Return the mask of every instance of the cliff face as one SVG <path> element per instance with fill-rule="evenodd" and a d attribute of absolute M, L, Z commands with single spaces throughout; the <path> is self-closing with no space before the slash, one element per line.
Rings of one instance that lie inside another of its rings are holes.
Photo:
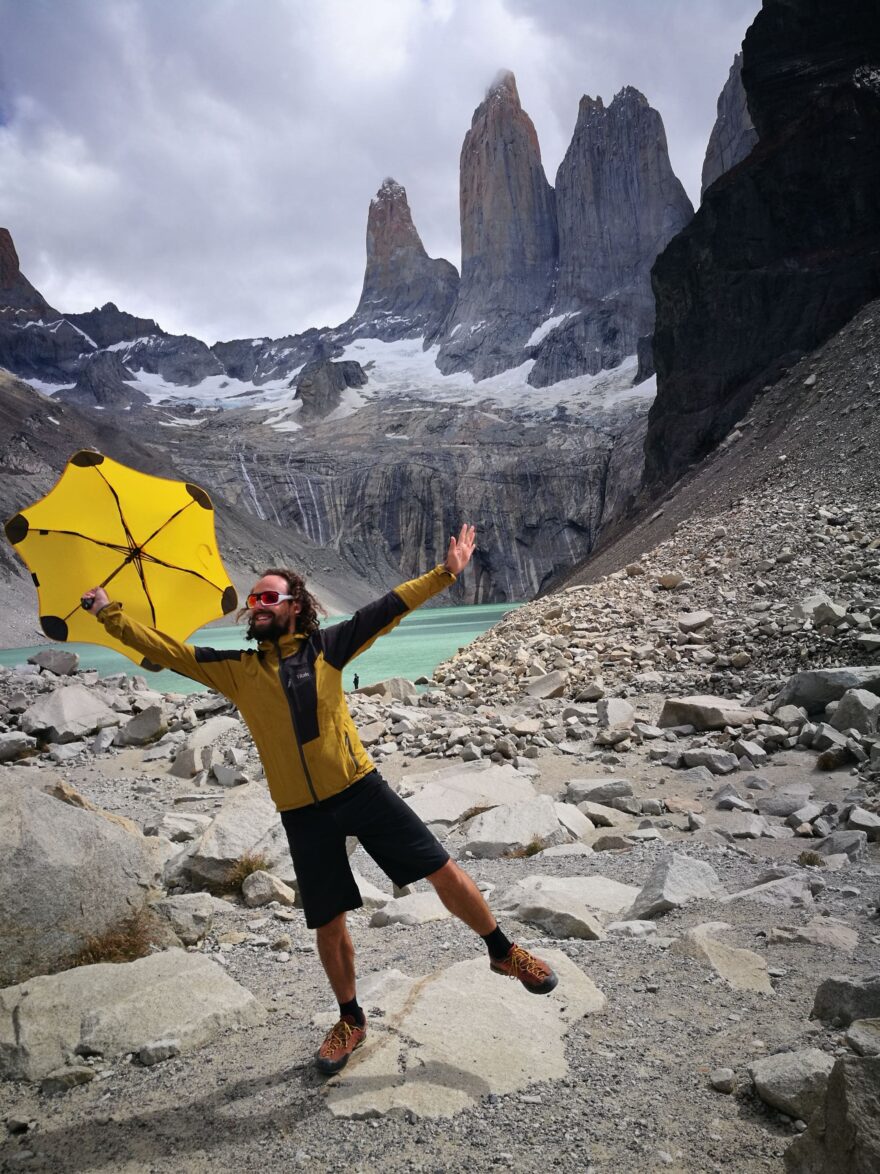
<path fill-rule="evenodd" d="M 522 108 L 512 73 L 502 73 L 475 112 L 461 152 L 460 191 L 462 270 L 458 301 L 443 333 L 436 365 L 445 373 L 470 370 L 477 380 L 496 374 L 522 362 L 524 346 L 535 328 L 543 321 L 552 302 L 558 246 L 554 193 L 544 174 L 535 127 Z"/>
<path fill-rule="evenodd" d="M 412 219 L 405 189 L 392 179 L 386 179 L 370 205 L 367 228 L 367 258 L 363 290 L 355 314 L 340 330 L 381 338 L 386 341 L 422 336 L 435 333 L 451 311 L 458 291 L 459 279 L 457 269 L 446 260 L 429 258 Z"/>
<path fill-rule="evenodd" d="M 703 204 L 692 222 L 659 257 L 652 274 L 657 310 L 654 346 L 659 392 L 651 411 L 646 446 L 646 484 L 651 487 L 670 482 L 713 447 L 745 411 L 761 387 L 796 358 L 823 342 L 880 292 L 880 22 L 880 7 L 855 0 L 767 0 L 744 40 L 742 76 L 759 141 L 747 158 L 707 189 Z"/>
<path fill-rule="evenodd" d="M 757 141 L 757 133 L 752 122 L 741 74 L 742 53 L 735 55 L 728 78 L 718 98 L 716 122 L 711 133 L 703 166 L 701 190 L 702 195 L 709 186 L 748 155 Z"/>
<path fill-rule="evenodd" d="M 21 273 L 19 259 L 11 236 L 7 228 L 0 228 L 0 322 L 6 321 L 22 323 L 43 318 L 57 318 L 58 314 L 48 304 L 42 296 Z"/>
<path fill-rule="evenodd" d="M 559 239 L 558 276 L 553 314 L 566 317 L 535 349 L 536 364 L 529 377 L 534 386 L 545 386 L 563 378 L 617 366 L 625 356 L 636 352 L 640 338 L 652 332 L 654 312 L 649 272 L 658 254 L 693 216 L 693 207 L 671 167 L 662 119 L 638 90 L 626 86 L 606 108 L 600 98 L 582 97 L 574 136 L 556 175 L 556 205 Z"/>

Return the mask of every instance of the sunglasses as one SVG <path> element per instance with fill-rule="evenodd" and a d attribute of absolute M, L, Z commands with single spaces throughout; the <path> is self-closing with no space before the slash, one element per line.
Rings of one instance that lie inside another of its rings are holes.
<path fill-rule="evenodd" d="M 257 605 L 270 606 L 275 606 L 281 602 L 293 600 L 295 596 L 288 594 L 282 594 L 276 591 L 271 590 L 268 590 L 257 593 L 252 593 L 247 596 L 246 602 L 248 609 L 254 609 Z"/>

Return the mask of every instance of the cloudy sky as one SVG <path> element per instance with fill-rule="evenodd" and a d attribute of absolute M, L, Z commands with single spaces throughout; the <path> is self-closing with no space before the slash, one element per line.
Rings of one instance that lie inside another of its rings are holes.
<path fill-rule="evenodd" d="M 55 307 L 73 313 L 111 300 L 122 308 L 207 340 L 282 334 L 343 321 L 357 303 L 363 275 L 365 222 L 369 201 L 386 175 L 406 186 L 415 222 L 429 253 L 459 263 L 458 157 L 473 111 L 500 67 L 514 70 L 523 104 L 536 126 L 550 182 L 570 140 L 581 94 L 600 95 L 607 103 L 625 83 L 641 89 L 664 118 L 673 166 L 695 203 L 717 96 L 760 0 L 0 0 L 0 224 L 11 230 L 25 273 Z"/>

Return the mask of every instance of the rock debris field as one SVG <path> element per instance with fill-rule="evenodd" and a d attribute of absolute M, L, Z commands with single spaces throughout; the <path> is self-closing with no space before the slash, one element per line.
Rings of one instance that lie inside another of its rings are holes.
<path fill-rule="evenodd" d="M 599 581 L 525 605 L 437 670 L 425 689 L 397 679 L 350 696 L 361 735 L 380 768 L 482 886 L 505 931 L 553 963 L 561 982 L 542 999 L 491 973 L 481 941 L 447 913 L 425 882 L 398 893 L 354 842 L 351 858 L 365 906 L 350 916 L 370 1034 L 342 1074 L 324 1081 L 311 1062 L 336 1009 L 303 919 L 285 839 L 244 726 L 222 696 L 156 694 L 142 675 L 99 679 L 54 647 L 0 677 L 0 833 L 5 863 L 0 886 L 0 1113 L 7 1129 L 0 1151 L 3 1170 L 468 1170 L 870 1171 L 880 1168 L 875 1109 L 880 1065 L 880 535 L 877 511 L 791 500 L 757 533 L 763 502 L 748 499 L 706 525 L 692 519 L 639 560 Z M 108 961 L 124 945 L 135 960 Z"/>

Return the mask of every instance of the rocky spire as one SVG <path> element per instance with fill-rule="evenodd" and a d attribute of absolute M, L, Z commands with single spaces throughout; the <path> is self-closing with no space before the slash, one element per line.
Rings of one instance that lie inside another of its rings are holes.
<path fill-rule="evenodd" d="M 522 109 L 513 73 L 502 72 L 475 113 L 462 147 L 460 169 L 462 276 L 458 302 L 444 332 L 437 362 L 444 373 L 468 369 L 479 379 L 496 374 L 522 361 L 524 346 L 533 330 L 545 317 L 551 303 L 558 245 L 554 194 L 544 174 L 535 127 Z"/>
<path fill-rule="evenodd" d="M 351 328 L 364 335 L 366 326 L 371 336 L 389 341 L 407 337 L 417 337 L 437 331 L 454 304 L 459 282 L 458 272 L 447 260 L 429 258 L 413 222 L 405 189 L 393 179 L 386 178 L 370 205 L 367 227 L 367 261 L 362 294 L 354 316 L 343 328 Z"/>
<path fill-rule="evenodd" d="M 582 97 L 574 135 L 556 176 L 556 205 L 559 233 L 559 264 L 553 320 L 562 319 L 535 344 L 529 383 L 543 387 L 564 378 L 618 366 L 627 356 L 636 353 L 653 330 L 654 306 L 649 273 L 656 257 L 693 216 L 693 207 L 670 165 L 662 119 L 638 90 L 625 86 L 606 109 L 601 98 Z"/>
<path fill-rule="evenodd" d="M 727 80 L 718 98 L 716 121 L 710 136 L 702 171 L 702 193 L 717 179 L 747 156 L 757 141 L 757 134 L 752 123 L 741 75 L 742 53 L 737 53 L 731 66 Z"/>
<path fill-rule="evenodd" d="M 5 228 L 0 227 L 0 318 L 19 322 L 43 317 L 57 319 L 60 315 L 45 300 L 20 271 L 19 259 L 10 232 Z"/>
<path fill-rule="evenodd" d="M 573 138 L 556 175 L 556 199 L 559 230 L 559 271 L 556 302 L 557 313 L 577 309 L 589 301 L 631 291 L 651 307 L 650 270 L 658 254 L 692 217 L 693 208 L 670 163 L 662 118 L 638 90 L 627 86 L 616 95 L 606 110 L 601 98 L 582 97 Z"/>

